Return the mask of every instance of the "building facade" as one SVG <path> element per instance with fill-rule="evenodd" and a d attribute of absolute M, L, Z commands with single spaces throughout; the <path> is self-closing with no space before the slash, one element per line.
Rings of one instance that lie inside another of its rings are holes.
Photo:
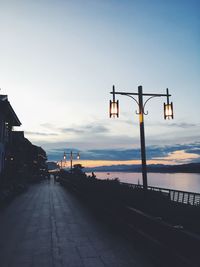
<path fill-rule="evenodd" d="M 12 160 L 11 150 L 12 142 L 12 133 L 13 127 L 22 125 L 21 124 L 21 123 L 8 100 L 8 96 L 6 95 L 0 95 L 0 175 L 2 174 L 4 170 L 6 165 L 6 161 L 8 161 Z"/>
<path fill-rule="evenodd" d="M 10 184 L 14 184 L 20 181 L 29 180 L 38 180 L 41 176 L 43 174 L 47 172 L 47 168 L 46 161 L 47 160 L 46 153 L 42 148 L 32 144 L 28 139 L 24 137 L 24 132 L 22 131 L 14 130 L 13 127 L 19 127 L 21 123 L 13 109 L 8 99 L 7 95 L 0 95 L 0 188 L 3 188 Z"/>

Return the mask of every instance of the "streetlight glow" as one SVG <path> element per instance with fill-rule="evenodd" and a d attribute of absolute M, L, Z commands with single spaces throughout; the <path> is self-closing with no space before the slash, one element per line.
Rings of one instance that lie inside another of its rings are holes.
<path fill-rule="evenodd" d="M 172 102 L 169 104 L 165 104 L 164 102 L 164 119 L 173 119 L 173 103 Z"/>
<path fill-rule="evenodd" d="M 110 99 L 110 108 L 109 110 L 110 118 L 114 118 L 119 117 L 119 103 L 118 99 L 116 102 L 115 99 L 115 87 L 113 84 L 113 89 L 112 93 L 113 97 L 112 102 Z"/>
<path fill-rule="evenodd" d="M 114 102 L 110 100 L 110 118 L 114 118 L 119 117 L 119 101 L 118 100 L 115 102 Z"/>
<path fill-rule="evenodd" d="M 166 89 L 167 103 L 164 103 L 164 119 L 172 119 L 174 118 L 173 109 L 173 105 L 172 101 L 170 104 L 169 101 L 169 95 L 170 97 L 169 93 L 168 88 Z"/>

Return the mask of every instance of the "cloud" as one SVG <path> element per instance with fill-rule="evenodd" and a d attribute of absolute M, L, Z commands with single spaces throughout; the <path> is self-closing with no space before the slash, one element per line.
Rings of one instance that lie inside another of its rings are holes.
<path fill-rule="evenodd" d="M 90 150 L 86 151 L 86 155 L 84 159 L 101 160 L 129 160 L 136 159 L 140 158 L 140 150 L 138 149 L 98 149 L 100 150 L 96 149 L 94 150 Z"/>
<path fill-rule="evenodd" d="M 39 136 L 38 139 L 37 144 L 43 147 L 47 152 L 49 160 L 59 160 L 62 158 L 64 151 L 80 151 L 82 160 L 120 160 L 124 161 L 131 160 L 141 160 L 139 133 L 138 127 L 136 133 L 129 132 L 129 130 L 121 132 L 121 126 L 117 127 L 118 132 L 113 132 L 113 128 L 110 128 L 110 124 L 105 124 L 101 121 L 97 122 L 93 121 L 89 123 L 76 125 L 71 125 L 68 127 L 62 128 L 56 127 L 51 124 L 42 124 L 43 127 L 54 133 L 36 132 L 29 132 L 30 135 L 35 135 Z M 198 135 L 198 131 L 194 131 L 192 128 L 200 124 L 179 122 L 170 124 L 173 130 L 166 133 L 163 129 L 163 134 L 158 134 L 156 131 L 152 134 L 148 135 L 149 132 L 147 130 L 146 145 L 146 152 L 147 160 L 155 160 L 159 159 L 163 161 L 175 159 L 177 156 L 177 161 L 186 160 L 193 162 L 199 160 L 200 150 L 200 142 L 193 142 L 190 140 L 199 140 Z M 187 133 L 189 130 L 193 135 L 197 134 L 194 138 L 188 137 Z M 130 120 L 125 120 L 120 123 L 130 124 Z M 165 126 L 164 123 L 160 123 L 156 126 L 161 127 Z M 155 124 L 147 122 L 149 128 Z M 187 156 L 181 159 L 177 155 Z M 42 140 L 42 136 L 50 137 Z M 56 138 L 50 138 L 54 136 Z M 180 153 L 176 151 L 182 151 Z M 192 154 L 196 155 L 198 156 L 193 156 Z"/>
<path fill-rule="evenodd" d="M 72 124 L 67 127 L 60 127 L 54 124 L 44 123 L 40 125 L 44 129 L 34 133 L 30 132 L 28 133 L 31 141 L 49 150 L 50 148 L 63 147 L 63 145 L 71 147 L 78 147 L 85 150 L 88 149 L 119 149 L 117 148 L 129 149 L 136 146 L 140 146 L 138 122 L 135 122 L 124 118 L 124 120 L 116 121 L 111 124 L 106 121 L 93 120 L 88 123 Z M 151 149 L 147 155 L 154 156 L 157 147 L 161 147 L 165 145 L 171 144 L 171 149 L 173 144 L 180 143 L 190 143 L 194 140 L 199 140 L 199 135 L 197 129 L 192 126 L 199 126 L 193 123 L 185 123 L 181 122 L 168 124 L 166 129 L 166 123 L 152 123 L 147 120 L 145 123 L 147 127 L 146 136 L 146 143 Z M 137 124 L 137 127 L 129 127 L 129 124 Z M 159 152 L 164 154 L 163 149 Z M 183 149 L 189 148 L 187 147 Z"/>
<path fill-rule="evenodd" d="M 172 127 L 185 128 L 183 129 L 188 128 L 199 127 L 200 125 L 200 124 L 196 123 L 190 123 L 180 122 L 178 123 L 172 123 L 171 122 L 170 127 Z"/>
<path fill-rule="evenodd" d="M 152 157 L 152 159 L 158 160 L 169 161 L 169 160 L 175 163 L 176 164 L 181 163 L 183 164 L 184 163 L 199 162 L 200 160 L 200 143 L 198 142 L 194 143 L 186 144 L 179 144 L 172 146 L 168 146 L 163 148 L 163 155 Z"/>
<path fill-rule="evenodd" d="M 124 149 L 86 149 L 70 148 L 66 149 L 66 146 L 59 148 L 55 148 L 48 151 L 48 156 L 49 160 L 59 160 L 62 158 L 64 151 L 68 151 L 80 152 L 82 160 L 102 160 L 117 161 L 140 160 L 141 156 L 140 148 Z M 165 162 L 166 161 L 176 163 L 195 162 L 200 160 L 200 143 L 193 143 L 191 144 L 178 144 L 171 146 L 147 146 L 146 148 L 147 160 L 157 160 Z"/>
<path fill-rule="evenodd" d="M 192 153 L 188 153 L 184 150 L 179 150 L 172 152 L 167 155 L 168 156 L 161 158 L 163 157 L 159 157 L 155 158 L 154 159 L 166 161 L 171 161 L 177 164 L 178 163 L 188 163 L 193 161 L 194 160 L 196 161 L 197 159 L 200 160 L 200 156 L 198 154 Z"/>
<path fill-rule="evenodd" d="M 41 127 L 49 130 L 57 130 L 58 127 L 56 125 L 49 123 L 44 123 L 40 124 Z"/>
<path fill-rule="evenodd" d="M 187 153 L 195 154 L 200 155 L 200 144 L 199 147 L 191 147 L 185 150 Z"/>
<path fill-rule="evenodd" d="M 123 122 L 121 123 L 123 123 L 133 126 L 133 125 L 136 126 L 138 125 L 138 122 L 134 121 L 131 119 L 125 119 L 121 121 Z"/>
<path fill-rule="evenodd" d="M 60 131 L 64 133 L 66 133 L 79 134 L 84 133 L 84 130 L 80 129 L 73 128 L 67 127 L 69 128 L 60 128 Z"/>
<path fill-rule="evenodd" d="M 72 148 L 67 149 L 69 150 L 63 149 L 53 149 L 49 151 L 48 152 L 47 157 L 48 155 L 48 160 L 51 161 L 58 161 L 62 159 L 63 159 L 64 155 L 64 151 L 66 155 L 69 160 L 69 154 L 72 150 L 73 153 L 77 153 L 81 150 L 79 150 Z"/>
<path fill-rule="evenodd" d="M 40 125 L 42 130 L 37 131 L 28 131 L 24 132 L 29 136 L 31 142 L 32 142 L 43 147 L 46 149 L 63 147 L 64 143 L 66 148 L 66 146 L 77 146 L 91 148 L 96 147 L 95 145 L 96 143 L 98 148 L 97 139 L 102 147 L 104 142 L 106 145 L 109 141 L 109 136 L 110 132 L 109 128 L 101 123 L 92 122 L 87 124 L 81 125 L 70 125 L 70 127 L 61 128 L 52 124 L 45 123 Z M 108 140 L 106 140 L 107 138 L 108 136 Z"/>
<path fill-rule="evenodd" d="M 39 132 L 25 131 L 26 136 L 27 135 L 42 136 L 56 136 L 59 134 L 55 133 L 49 133 Z"/>
<path fill-rule="evenodd" d="M 94 123 L 89 123 L 91 124 L 70 127 L 64 128 L 60 128 L 61 132 L 66 133 L 83 134 L 104 134 L 109 132 L 109 129 L 106 127 L 102 125 Z"/>
<path fill-rule="evenodd" d="M 133 149 L 126 150 L 108 149 L 109 150 L 104 149 L 96 150 L 90 150 L 70 149 L 56 149 L 54 150 L 48 151 L 48 157 L 49 161 L 51 159 L 60 160 L 60 159 L 65 151 L 69 151 L 68 152 L 72 150 L 73 152 L 77 152 L 79 151 L 81 155 L 81 159 L 84 160 L 126 160 L 139 159 L 140 157 L 140 152 L 138 149 L 132 150 Z"/>
<path fill-rule="evenodd" d="M 43 147 L 46 151 L 49 151 L 53 149 L 59 149 L 64 150 L 68 149 L 72 147 L 80 149 L 86 151 L 86 150 L 95 149 L 118 149 L 120 148 L 127 149 L 139 146 L 139 142 L 138 138 L 133 138 L 122 135 L 123 136 L 103 135 L 99 135 L 85 134 L 85 135 L 61 138 L 61 141 L 53 140 L 55 141 L 49 140 L 43 140 L 37 141 L 37 145 L 39 145 Z"/>

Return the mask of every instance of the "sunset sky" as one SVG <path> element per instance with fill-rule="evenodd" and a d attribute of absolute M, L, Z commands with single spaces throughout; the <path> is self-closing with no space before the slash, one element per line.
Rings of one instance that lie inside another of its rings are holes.
<path fill-rule="evenodd" d="M 49 160 L 59 161 L 63 156 L 64 151 L 80 151 L 82 162 L 89 166 L 127 163 L 126 164 L 138 163 L 140 159 L 140 146 L 137 107 L 134 101 L 124 96 L 119 96 L 120 108 L 120 118 L 111 120 L 108 115 L 108 103 L 111 97 L 110 93 L 113 83 L 118 91 L 137 92 L 137 87 L 142 84 L 144 93 L 165 93 L 168 87 L 174 106 L 174 120 L 164 121 L 163 116 L 163 103 L 165 98 L 152 99 L 146 106 L 149 114 L 145 118 L 145 125 L 147 157 L 149 163 L 175 164 L 200 161 L 200 52 L 199 48 L 200 38 L 200 1 L 196 0 L 127 0 L 121 1 L 113 0 L 0 0 L 0 82 L 1 94 L 7 94 L 9 100 L 23 125 L 18 130 L 25 130 L 25 136 L 33 143 L 42 147 L 46 150 Z"/>

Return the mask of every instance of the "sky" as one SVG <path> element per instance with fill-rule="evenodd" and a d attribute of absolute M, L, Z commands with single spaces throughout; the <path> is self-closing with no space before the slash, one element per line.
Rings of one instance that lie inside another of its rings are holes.
<path fill-rule="evenodd" d="M 111 98 L 110 92 L 115 84 L 116 91 L 137 92 L 138 86 L 143 85 L 143 93 L 150 93 L 165 94 L 168 87 L 174 107 L 174 120 L 163 120 L 163 102 L 167 102 L 164 97 L 152 99 L 146 104 L 145 128 L 147 157 L 148 163 L 178 164 L 193 162 L 200 162 L 200 92 L 199 88 L 200 80 L 200 52 L 199 48 L 200 38 L 200 2 L 196 0 L 131 0 L 64 0 L 0 0 L 0 82 L 1 94 L 7 94 L 9 100 L 23 125 L 14 130 L 24 130 L 26 136 L 33 144 L 38 145 L 45 149 L 49 160 L 58 161 L 62 159 L 64 152 L 79 151 L 81 156 L 81 163 L 86 166 L 121 164 L 121 163 L 132 164 L 140 162 L 140 137 L 136 102 L 125 96 L 119 96 L 120 110 L 120 115 L 118 119 L 110 119 L 108 112 L 108 103 Z"/>

